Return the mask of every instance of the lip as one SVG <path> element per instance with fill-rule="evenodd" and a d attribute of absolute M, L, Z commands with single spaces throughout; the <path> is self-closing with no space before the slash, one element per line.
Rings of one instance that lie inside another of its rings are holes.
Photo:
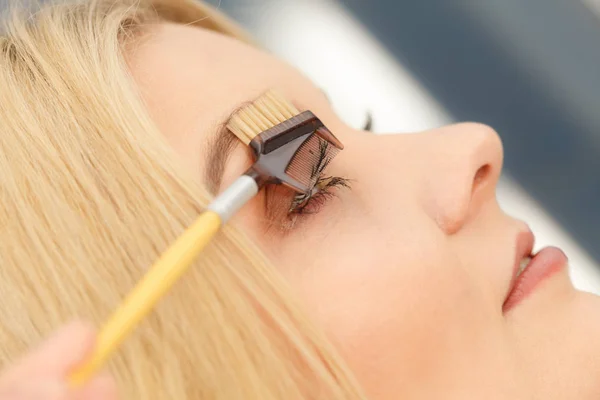
<path fill-rule="evenodd" d="M 513 273 L 513 277 L 509 292 L 503 305 L 503 313 L 507 312 L 516 306 L 536 290 L 539 284 L 551 276 L 565 268 L 568 260 L 565 254 L 561 249 L 554 247 L 548 247 L 541 250 L 534 256 L 525 270 L 517 277 L 518 270 L 522 259 L 530 254 L 532 250 L 529 250 L 529 254 L 521 252 L 517 254 L 517 262 Z M 533 245 L 533 240 L 530 241 L 531 245 Z"/>
<path fill-rule="evenodd" d="M 512 273 L 511 279 L 504 299 L 508 299 L 509 296 L 515 285 L 520 267 L 521 260 L 526 257 L 531 256 L 534 246 L 535 240 L 535 236 L 531 230 L 527 229 L 518 235 L 516 241 L 516 250 Z"/>

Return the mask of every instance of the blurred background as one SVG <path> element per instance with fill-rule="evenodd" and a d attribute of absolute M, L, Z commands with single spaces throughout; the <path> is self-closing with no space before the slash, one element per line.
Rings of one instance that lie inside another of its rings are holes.
<path fill-rule="evenodd" d="M 477 2 L 453 0 L 209 0 L 244 26 L 267 49 L 299 68 L 327 92 L 341 117 L 356 127 L 363 125 L 368 111 L 372 112 L 375 132 L 414 132 L 458 121 L 477 121 L 492 125 L 500 134 L 505 144 L 505 171 L 498 190 L 499 201 L 508 212 L 529 222 L 537 237 L 537 248 L 554 244 L 564 249 L 571 260 L 571 274 L 576 287 L 600 294 L 600 248 L 597 244 L 600 229 L 600 0 L 482 0 Z"/>

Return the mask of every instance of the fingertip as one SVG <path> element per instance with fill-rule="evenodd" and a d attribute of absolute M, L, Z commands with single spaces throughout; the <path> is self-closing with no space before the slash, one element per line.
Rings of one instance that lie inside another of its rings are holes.
<path fill-rule="evenodd" d="M 95 330 L 92 325 L 86 322 L 78 321 L 74 321 L 57 330 L 41 347 L 34 357 L 35 357 L 47 372 L 53 373 L 66 374 L 73 368 L 84 360 L 91 352 L 95 344 L 96 338 Z"/>
<path fill-rule="evenodd" d="M 68 324 L 59 329 L 36 348 L 25 355 L 6 371 L 2 379 L 37 379 L 41 378 L 54 379 L 61 379 L 84 360 L 93 350 L 96 338 L 94 328 L 88 323 L 77 321 Z"/>
<path fill-rule="evenodd" d="M 63 326 L 53 332 L 45 343 L 46 344 L 54 345 L 58 342 L 65 340 L 65 338 L 81 337 L 85 338 L 94 336 L 94 327 L 90 323 L 78 320 L 70 322 Z"/>
<path fill-rule="evenodd" d="M 118 391 L 116 383 L 112 376 L 107 373 L 99 375 L 93 379 L 78 393 L 77 398 L 79 400 L 116 400 L 118 396 Z"/>
<path fill-rule="evenodd" d="M 42 347 L 46 349 L 53 349 L 68 348 L 71 353 L 80 353 L 88 351 L 92 348 L 95 342 L 95 329 L 91 324 L 81 321 L 73 321 L 56 331 L 51 337 Z"/>
<path fill-rule="evenodd" d="M 95 333 L 95 329 L 94 325 L 87 321 L 79 320 L 75 320 L 68 323 L 61 329 L 59 329 L 58 333 L 62 332 L 64 334 L 68 333 L 74 335 L 82 337 L 93 337 Z"/>

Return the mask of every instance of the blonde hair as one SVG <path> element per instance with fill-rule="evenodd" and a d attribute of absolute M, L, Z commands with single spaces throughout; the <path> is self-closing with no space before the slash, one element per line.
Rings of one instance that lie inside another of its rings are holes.
<path fill-rule="evenodd" d="M 0 321 L 0 363 L 5 366 L 60 325 L 75 317 L 84 317 L 100 325 L 163 250 L 189 225 L 208 203 L 209 196 L 176 161 L 175 155 L 149 116 L 127 68 L 123 49 L 143 38 L 144 26 L 163 21 L 194 25 L 249 40 L 236 25 L 208 6 L 189 0 L 92 0 L 66 3 L 45 4 L 30 15 L 13 11 L 0 38 Z M 329 399 L 363 399 L 352 377 L 324 336 L 302 315 L 280 277 L 250 242 L 234 229 L 226 228 L 201 256 L 187 276 L 124 345 L 108 366 L 118 382 L 123 399 Z"/>

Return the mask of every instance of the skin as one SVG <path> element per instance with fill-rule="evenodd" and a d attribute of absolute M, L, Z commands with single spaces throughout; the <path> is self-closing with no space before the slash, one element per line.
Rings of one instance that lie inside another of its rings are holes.
<path fill-rule="evenodd" d="M 77 322 L 64 327 L 2 374 L 0 378 L 0 400 L 117 400 L 116 386 L 111 377 L 103 374 L 92 379 L 81 387 L 73 388 L 67 383 L 67 378 L 71 370 L 82 363 L 91 354 L 96 338 L 95 332 L 89 325 Z"/>
<path fill-rule="evenodd" d="M 130 67 L 153 116 L 168 139 L 200 181 L 205 178 L 204 160 L 217 127 L 237 108 L 271 88 L 277 88 L 300 109 L 313 110 L 346 146 L 328 168 L 328 174 L 351 179 L 352 189 L 340 189 L 316 214 L 285 216 L 291 200 L 288 192 L 271 193 L 282 198 L 268 204 L 283 209 L 274 213 L 283 221 L 270 221 L 262 194 L 246 206 L 232 221 L 256 241 L 291 284 L 314 319 L 327 331 L 372 399 L 475 398 L 498 399 L 597 399 L 600 393 L 600 319 L 597 298 L 574 290 L 565 269 L 544 281 L 531 295 L 507 313 L 502 310 L 512 276 L 518 235 L 528 229 L 525 223 L 505 215 L 496 201 L 495 190 L 502 166 L 503 152 L 499 136 L 488 126 L 468 122 L 415 134 L 379 136 L 349 128 L 335 115 L 322 92 L 300 73 L 278 59 L 226 37 L 197 28 L 164 24 L 154 27 L 151 38 L 130 54 Z M 221 189 L 233 181 L 251 165 L 248 149 L 240 143 L 230 157 Z"/>

